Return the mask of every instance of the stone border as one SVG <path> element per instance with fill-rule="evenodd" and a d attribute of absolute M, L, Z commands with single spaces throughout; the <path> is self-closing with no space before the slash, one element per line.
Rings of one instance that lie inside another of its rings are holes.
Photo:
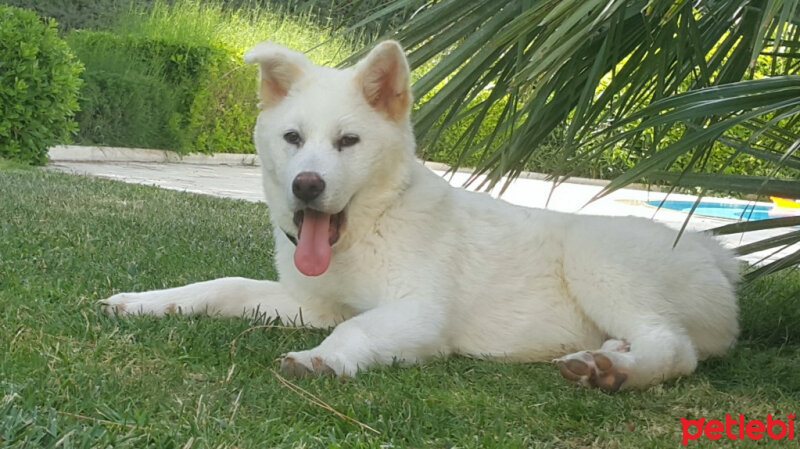
<path fill-rule="evenodd" d="M 567 182 L 576 184 L 600 186 L 604 186 L 610 183 L 610 181 L 606 180 L 588 178 L 574 177 L 570 177 Z M 552 181 L 547 174 L 523 171 L 519 174 L 518 179 L 526 179 L 546 181 Z M 451 167 L 443 163 L 423 161 L 423 165 L 433 170 L 445 172 L 449 172 Z M 647 187 L 639 184 L 630 184 L 624 188 L 634 188 L 643 190 L 647 190 Z M 473 172 L 471 168 L 461 167 L 455 172 L 471 174 Z"/>
<path fill-rule="evenodd" d="M 170 151 L 134 148 L 64 145 L 60 145 L 49 149 L 50 162 L 142 162 L 165 163 L 182 163 L 212 165 L 222 164 L 227 165 L 261 165 L 257 155 L 251 154 L 218 153 L 209 155 L 196 153 L 185 155 Z"/>
<path fill-rule="evenodd" d="M 246 154 L 224 153 L 206 154 L 194 153 L 183 155 L 173 151 L 135 148 L 68 145 L 59 145 L 49 149 L 50 162 L 57 164 L 61 162 L 88 163 L 101 163 L 105 162 L 116 163 L 176 163 L 202 165 L 260 166 L 260 160 L 256 154 Z M 599 186 L 606 186 L 611 181 L 587 178 L 571 177 L 566 182 L 572 184 Z M 746 197 L 742 199 L 722 198 L 715 198 L 718 201 L 736 204 L 772 205 L 770 203 Z M 636 183 L 625 186 L 626 189 L 666 193 L 670 189 L 663 187 L 646 185 Z M 534 180 L 547 181 L 548 175 L 534 172 L 522 172 L 517 178 Z M 442 163 L 423 161 L 423 165 L 432 170 L 448 173 L 451 167 Z M 471 168 L 458 168 L 457 173 L 472 173 Z M 673 193 L 678 198 L 682 198 L 683 194 Z"/>
<path fill-rule="evenodd" d="M 237 165 L 260 166 L 260 160 L 256 154 L 244 154 L 222 153 L 208 154 L 192 153 L 184 155 L 172 151 L 135 148 L 68 145 L 59 145 L 50 149 L 48 154 L 51 162 L 132 162 L 155 163 L 183 163 L 203 165 Z M 568 182 L 578 184 L 601 186 L 607 185 L 610 181 L 587 178 L 571 177 Z M 432 170 L 446 172 L 450 171 L 450 166 L 442 163 L 425 161 L 424 165 Z M 534 172 L 522 172 L 518 177 L 524 179 L 547 180 L 548 175 Z M 647 190 L 646 186 L 633 184 L 625 187 Z M 471 169 L 462 167 L 457 170 L 458 173 L 472 173 Z"/>

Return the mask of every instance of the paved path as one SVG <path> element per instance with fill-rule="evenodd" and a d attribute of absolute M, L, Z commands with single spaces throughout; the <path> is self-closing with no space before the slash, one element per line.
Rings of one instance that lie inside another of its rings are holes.
<path fill-rule="evenodd" d="M 88 162 L 61 160 L 55 160 L 48 168 L 55 171 L 114 179 L 125 182 L 157 186 L 163 188 L 228 198 L 235 198 L 255 202 L 263 201 L 260 167 L 253 165 L 231 164 L 221 163 L 217 160 L 204 163 L 202 159 L 198 162 L 129 162 L 122 161 Z M 601 199 L 585 205 L 603 187 L 599 185 L 564 183 L 553 192 L 548 208 L 561 211 L 603 215 L 630 215 L 651 218 L 677 229 L 681 227 L 686 217 L 685 213 L 648 206 L 644 202 L 662 200 L 666 194 L 633 189 L 623 189 Z M 544 208 L 553 183 L 539 179 L 517 179 L 502 196 L 504 200 L 523 206 Z M 723 240 L 726 245 L 733 247 L 785 232 L 772 230 L 742 235 L 725 236 Z M 693 230 L 703 230 L 726 224 L 732 221 L 694 216 L 687 227 Z M 453 186 L 462 186 L 468 176 L 466 172 L 447 177 Z M 673 194 L 669 200 L 695 200 L 693 196 Z M 754 254 L 745 259 L 751 262 L 757 262 L 767 254 Z M 799 244 L 779 254 L 787 254 L 800 249 Z M 738 203 L 748 203 L 735 200 L 723 200 Z M 442 170 L 433 170 L 443 176 Z"/>

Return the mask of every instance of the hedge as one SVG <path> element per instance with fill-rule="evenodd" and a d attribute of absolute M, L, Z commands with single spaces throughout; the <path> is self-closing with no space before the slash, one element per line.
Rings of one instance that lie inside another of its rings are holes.
<path fill-rule="evenodd" d="M 81 84 L 80 75 L 82 67 L 72 54 L 64 41 L 58 37 L 55 20 L 44 21 L 35 12 L 0 5 L 0 99 L 0 157 L 36 164 L 47 163 L 47 151 L 52 145 L 68 142 L 76 127 L 72 117 L 78 107 L 77 96 Z"/>
<path fill-rule="evenodd" d="M 82 28 L 108 28 L 120 13 L 130 8 L 131 0 L 38 0 L 34 1 L 28 0 L 0 0 L 0 3 L 32 10 L 41 16 L 55 19 L 61 31 Z M 137 4 L 151 3 L 156 0 L 137 0 Z"/>
<path fill-rule="evenodd" d="M 178 43 L 149 37 L 119 35 L 105 32 L 73 31 L 66 39 L 86 67 L 86 84 L 81 92 L 81 113 L 77 116 L 80 127 L 76 140 L 80 143 L 89 144 L 154 148 L 188 152 L 227 152 L 246 153 L 253 152 L 251 136 L 257 114 L 255 89 L 256 71 L 251 67 L 245 67 L 238 52 L 218 45 Z"/>

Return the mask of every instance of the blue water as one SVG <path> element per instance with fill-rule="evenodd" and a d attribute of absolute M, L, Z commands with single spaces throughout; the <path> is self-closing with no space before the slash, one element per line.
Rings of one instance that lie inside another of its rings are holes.
<path fill-rule="evenodd" d="M 769 211 L 773 208 L 771 206 L 749 205 L 731 204 L 701 201 L 695 210 L 694 214 L 706 216 L 736 220 L 753 221 L 774 218 L 769 215 Z M 648 201 L 647 204 L 651 206 L 659 207 L 682 212 L 689 213 L 694 205 L 694 201 L 665 201 L 663 205 L 658 201 Z"/>

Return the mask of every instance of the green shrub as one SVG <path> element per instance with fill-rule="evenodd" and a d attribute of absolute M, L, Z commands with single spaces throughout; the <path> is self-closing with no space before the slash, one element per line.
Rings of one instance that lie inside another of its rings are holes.
<path fill-rule="evenodd" d="M 235 69 L 211 78 L 196 94 L 189 115 L 189 123 L 186 135 L 190 140 L 185 145 L 188 150 L 204 153 L 226 152 L 231 153 L 254 153 L 255 149 L 252 140 L 253 132 L 258 112 L 255 84 L 257 77 L 257 68 L 252 66 L 240 66 Z"/>
<path fill-rule="evenodd" d="M 86 85 L 82 91 L 81 103 L 83 111 L 78 117 L 80 125 L 78 140 L 82 143 L 165 149 L 181 151 L 222 151 L 209 146 L 225 139 L 221 135 L 244 135 L 251 148 L 249 133 L 256 115 L 255 98 L 251 103 L 252 109 L 246 115 L 241 108 L 232 106 L 234 95 L 223 84 L 238 77 L 224 76 L 234 72 L 239 58 L 223 47 L 205 44 L 192 44 L 139 36 L 122 36 L 106 32 L 74 31 L 68 37 L 68 41 L 86 66 Z M 251 73 L 248 90 L 253 98 L 255 75 Z M 249 128 L 242 126 L 246 119 L 250 123 Z M 240 125 L 231 129 L 231 123 Z"/>
<path fill-rule="evenodd" d="M 121 11 L 127 10 L 130 6 L 132 0 L 38 0 L 34 1 L 28 0 L 0 0 L 0 3 L 4 3 L 9 5 L 32 10 L 43 17 L 52 18 L 56 20 L 60 29 L 66 31 L 85 28 L 90 29 L 105 29 L 112 25 Z M 141 7 L 156 0 L 137 0 L 137 5 Z"/>
<path fill-rule="evenodd" d="M 33 12 L 0 5 L 0 109 L 0 157 L 36 164 L 46 163 L 48 148 L 56 144 L 67 142 L 77 127 L 71 118 L 78 107 L 77 95 L 81 85 L 81 64 L 75 60 L 66 43 L 58 37 L 55 20 L 44 21 Z"/>
<path fill-rule="evenodd" d="M 99 144 L 111 146 L 125 146 L 146 148 L 177 149 L 180 145 L 179 139 L 172 125 L 176 104 L 172 90 L 159 79 L 132 72 L 121 73 L 93 71 L 85 74 L 86 84 L 81 93 L 81 112 L 76 115 L 80 129 L 77 141 L 84 144 Z"/>
<path fill-rule="evenodd" d="M 175 2 L 156 0 L 139 9 L 133 8 L 118 18 L 112 32 L 74 31 L 68 35 L 68 41 L 85 65 L 87 85 L 82 91 L 79 142 L 91 144 L 157 148 L 189 152 L 220 152 L 253 153 L 252 132 L 258 112 L 256 91 L 257 68 L 243 65 L 242 54 L 251 46 L 263 40 L 271 40 L 299 50 L 315 48 L 307 54 L 315 62 L 329 64 L 339 62 L 352 51 L 347 41 L 330 38 L 328 32 L 309 22 L 307 18 L 289 18 L 266 6 L 253 5 L 246 9 L 237 9 L 218 1 L 179 0 Z"/>

